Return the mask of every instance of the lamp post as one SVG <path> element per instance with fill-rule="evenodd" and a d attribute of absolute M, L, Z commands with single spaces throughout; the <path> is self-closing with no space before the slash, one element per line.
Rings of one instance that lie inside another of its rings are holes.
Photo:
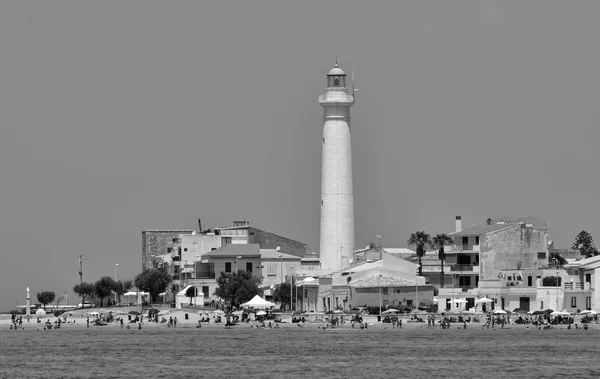
<path fill-rule="evenodd" d="M 283 282 L 283 273 L 282 258 L 282 254 L 279 254 L 278 256 L 280 259 L 280 284 L 284 283 Z"/>
<path fill-rule="evenodd" d="M 238 259 L 242 259 L 242 256 L 236 256 L 235 263 L 235 272 L 237 276 L 238 268 Z"/>
<path fill-rule="evenodd" d="M 379 279 L 379 320 L 381 323 L 382 309 L 382 284 L 381 286 L 382 279 L 382 275 L 380 274 L 378 275 Z"/>
<path fill-rule="evenodd" d="M 557 307 L 556 311 L 560 311 L 559 304 L 559 288 L 560 284 L 559 277 L 559 271 L 557 271 L 557 296 L 556 303 Z"/>
<path fill-rule="evenodd" d="M 379 242 L 379 246 L 382 247 L 382 241 L 381 243 L 382 236 L 383 235 L 379 234 L 375 237 L 378 238 Z"/>
<path fill-rule="evenodd" d="M 415 273 L 415 281 L 416 299 L 416 308 L 418 312 L 419 301 L 418 298 L 418 275 L 419 274 Z"/>
<path fill-rule="evenodd" d="M 197 279 L 197 261 L 200 256 L 201 255 L 195 255 L 194 264 L 194 279 L 198 280 Z M 196 281 L 194 286 L 195 292 L 195 296 L 194 301 L 195 305 L 197 305 L 196 300 L 197 302 L 197 286 L 198 282 Z"/>
<path fill-rule="evenodd" d="M 119 266 L 118 262 L 117 264 L 114 264 L 114 280 L 116 284 L 117 281 L 117 266 Z M 117 294 L 115 291 L 115 303 L 116 301 Z"/>

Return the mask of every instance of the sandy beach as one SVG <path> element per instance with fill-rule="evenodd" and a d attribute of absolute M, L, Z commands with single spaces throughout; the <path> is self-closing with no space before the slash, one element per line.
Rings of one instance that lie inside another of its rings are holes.
<path fill-rule="evenodd" d="M 61 329 L 87 328 L 87 320 L 89 313 L 96 312 L 107 315 L 112 309 L 116 319 L 123 318 L 123 327 L 138 328 L 138 324 L 131 321 L 137 316 L 127 314 L 131 311 L 142 312 L 141 306 L 112 308 L 91 308 L 68 311 L 61 315 Z M 224 318 L 219 324 L 213 321 L 213 310 L 202 311 L 202 315 L 196 311 L 171 309 L 167 314 L 159 316 L 159 320 L 173 318 L 177 318 L 177 328 L 191 328 L 198 329 L 199 321 L 208 315 L 210 322 L 203 322 L 200 329 L 226 329 Z M 270 321 L 272 328 L 290 329 L 331 329 L 327 322 L 322 318 L 305 322 L 302 328 L 296 323 L 291 323 L 291 316 L 284 314 L 280 323 L 269 319 L 264 323 L 268 330 Z M 38 316 L 32 315 L 28 325 L 24 314 L 22 327 L 26 330 L 33 330 L 44 329 L 44 325 L 48 321 L 55 327 L 57 317 L 50 313 L 39 317 L 41 323 L 37 322 Z M 363 319 L 368 329 L 385 330 L 397 329 L 391 324 L 378 322 L 377 316 L 369 315 L 363 315 Z M 144 315 L 141 329 L 169 329 L 168 322 L 149 322 Z M 409 321 L 408 317 L 403 319 L 402 328 L 410 330 L 419 329 L 429 329 L 427 323 Z M 502 328 L 498 326 L 489 329 L 504 330 L 514 329 L 534 330 L 538 327 L 528 324 L 509 324 Z M 231 329 L 243 329 L 260 328 L 262 323 L 257 321 L 236 323 Z M 121 328 L 121 321 L 115 321 L 103 326 L 97 326 L 93 325 L 94 316 L 90 316 L 90 328 Z M 0 329 L 10 329 L 11 323 L 10 315 L 2 315 L 0 322 Z M 350 316 L 346 315 L 346 321 L 333 329 L 352 329 L 352 323 L 348 321 Z M 478 322 L 466 323 L 466 329 L 483 329 L 483 324 Z M 449 329 L 461 329 L 465 328 L 465 323 L 452 323 Z M 581 319 L 577 318 L 571 328 L 576 329 L 575 324 L 582 329 Z M 600 324 L 587 324 L 589 329 L 600 329 Z M 565 323 L 560 325 L 553 325 L 554 329 L 568 329 Z M 438 322 L 442 319 L 442 315 L 435 315 Z M 438 323 L 433 329 L 443 330 Z M 356 324 L 354 329 L 359 329 L 360 325 Z"/>

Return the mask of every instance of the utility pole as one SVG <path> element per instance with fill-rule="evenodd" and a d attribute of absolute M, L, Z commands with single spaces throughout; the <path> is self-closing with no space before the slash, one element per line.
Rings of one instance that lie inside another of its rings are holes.
<path fill-rule="evenodd" d="M 82 284 L 82 276 L 83 272 L 82 265 L 82 255 L 80 255 L 79 260 L 79 267 L 80 284 Z"/>

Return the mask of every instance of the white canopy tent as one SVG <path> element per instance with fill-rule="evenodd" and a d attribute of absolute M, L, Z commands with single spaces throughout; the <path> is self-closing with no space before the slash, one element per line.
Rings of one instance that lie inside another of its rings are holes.
<path fill-rule="evenodd" d="M 277 305 L 273 303 L 265 300 L 257 294 L 254 298 L 249 301 L 240 305 L 243 307 L 262 308 L 264 308 L 273 307 Z"/>

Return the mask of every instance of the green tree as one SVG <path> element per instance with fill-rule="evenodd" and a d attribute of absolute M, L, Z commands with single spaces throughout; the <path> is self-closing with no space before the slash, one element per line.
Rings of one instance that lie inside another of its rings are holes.
<path fill-rule="evenodd" d="M 290 297 L 292 295 L 291 291 L 291 287 L 290 283 L 286 282 L 275 286 L 273 290 L 273 301 L 281 304 L 282 310 L 288 305 L 290 305 L 290 309 L 293 301 Z"/>
<path fill-rule="evenodd" d="M 259 286 L 261 282 L 261 278 L 254 276 L 249 272 L 238 270 L 238 273 L 227 273 L 221 272 L 220 276 L 217 279 L 217 287 L 214 294 L 225 301 L 232 307 L 239 307 L 239 305 L 252 299 L 256 295 L 260 293 Z"/>
<path fill-rule="evenodd" d="M 407 242 L 408 246 L 415 246 L 419 264 L 418 275 L 422 277 L 422 258 L 425 254 L 427 247 L 432 245 L 432 241 L 430 235 L 424 231 L 418 231 L 411 234 Z"/>
<path fill-rule="evenodd" d="M 583 230 L 576 237 L 572 246 L 572 249 L 580 250 L 580 254 L 586 257 L 590 257 L 598 255 L 598 251 L 594 245 L 593 238 L 587 231 Z"/>
<path fill-rule="evenodd" d="M 103 302 L 104 298 L 110 296 L 116 285 L 114 280 L 109 276 L 105 276 L 95 282 L 94 287 L 94 292 L 96 296 L 100 299 L 100 306 L 103 306 Z"/>
<path fill-rule="evenodd" d="M 192 286 L 187 289 L 185 294 L 190 300 L 190 305 L 192 305 L 192 300 L 196 295 L 196 287 Z"/>
<path fill-rule="evenodd" d="M 557 252 L 553 252 L 549 254 L 549 264 L 553 262 L 553 260 L 556 260 L 556 264 L 557 262 L 559 266 L 563 266 L 567 264 L 569 262 Z"/>
<path fill-rule="evenodd" d="M 94 296 L 95 289 L 94 284 L 86 282 L 84 282 L 76 285 L 73 287 L 73 291 L 82 297 L 81 303 L 83 304 L 86 296 L 90 298 Z"/>
<path fill-rule="evenodd" d="M 437 234 L 432 240 L 432 247 L 438 249 L 438 258 L 441 262 L 441 266 L 440 287 L 444 289 L 444 264 L 446 257 L 445 253 L 444 246 L 449 245 L 454 243 L 454 239 L 446 234 Z"/>
<path fill-rule="evenodd" d="M 37 293 L 37 298 L 40 303 L 43 304 L 45 310 L 47 304 L 51 303 L 55 298 L 55 293 L 52 291 L 45 291 Z"/>
<path fill-rule="evenodd" d="M 113 291 L 117 294 L 119 304 L 121 301 L 121 296 L 126 292 L 132 287 L 132 282 L 128 280 L 124 282 L 119 280 L 119 281 L 114 282 L 115 287 L 114 285 Z"/>
<path fill-rule="evenodd" d="M 150 300 L 151 302 L 155 301 L 158 294 L 165 291 L 169 283 L 173 282 L 171 277 L 165 268 L 159 268 L 157 269 L 146 269 L 135 277 L 134 283 L 137 288 L 150 294 Z"/>

